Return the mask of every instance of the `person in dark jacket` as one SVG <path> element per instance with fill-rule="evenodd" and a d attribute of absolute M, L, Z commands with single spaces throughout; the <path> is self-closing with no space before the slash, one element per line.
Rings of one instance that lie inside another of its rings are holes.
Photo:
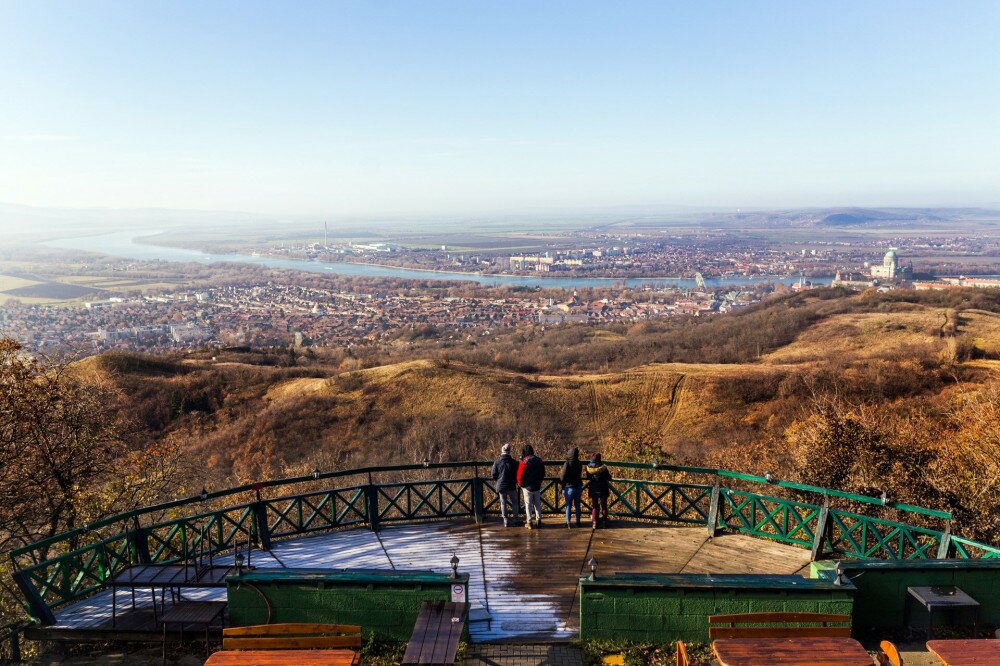
<path fill-rule="evenodd" d="M 608 514 L 608 499 L 610 492 L 610 483 L 612 479 L 609 469 L 603 464 L 601 453 L 595 453 L 586 469 L 586 477 L 588 481 L 588 493 L 592 507 L 592 529 L 596 529 L 600 526 L 606 526 Z"/>
<path fill-rule="evenodd" d="M 541 486 L 544 480 L 545 474 L 544 462 L 535 454 L 532 446 L 526 445 L 522 450 L 522 458 L 518 469 L 517 482 L 522 490 L 526 512 L 526 526 L 529 530 L 536 526 L 541 528 Z M 534 509 L 534 526 L 533 522 L 532 509 Z"/>
<path fill-rule="evenodd" d="M 518 483 L 517 479 L 519 463 L 511 456 L 511 443 L 505 443 L 502 447 L 500 457 L 494 462 L 491 473 L 499 499 L 503 522 L 505 527 L 517 524 L 519 516 Z M 508 514 L 511 509 L 513 512 L 512 521 Z"/>
<path fill-rule="evenodd" d="M 575 505 L 576 513 L 576 524 L 579 528 L 581 524 L 581 502 L 583 487 L 582 477 L 583 473 L 583 465 L 579 458 L 579 449 L 575 447 L 570 450 L 568 458 L 563 467 L 560 481 L 563 486 L 563 492 L 566 504 L 566 528 L 572 528 L 571 520 L 572 510 Z"/>

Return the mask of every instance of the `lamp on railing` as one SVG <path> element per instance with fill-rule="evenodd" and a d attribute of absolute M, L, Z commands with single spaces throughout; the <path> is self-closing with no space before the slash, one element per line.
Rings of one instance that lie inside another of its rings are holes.
<path fill-rule="evenodd" d="M 450 562 L 452 569 L 452 578 L 457 580 L 458 576 L 458 565 L 460 561 L 457 554 L 453 554 L 452 559 L 451 557 Z"/>
<path fill-rule="evenodd" d="M 891 501 L 887 491 L 883 491 L 880 496 L 880 499 L 883 506 L 890 505 Z"/>
<path fill-rule="evenodd" d="M 657 469 L 659 465 L 658 457 L 654 457 L 652 464 L 652 469 Z"/>
<path fill-rule="evenodd" d="M 241 575 L 242 573 L 244 561 L 244 557 L 242 553 L 237 552 L 235 556 L 235 564 L 237 575 Z"/>
<path fill-rule="evenodd" d="M 315 468 L 312 474 L 314 480 L 318 480 L 321 474 L 321 470 L 319 468 Z"/>
<path fill-rule="evenodd" d="M 772 473 L 770 471 L 766 471 L 764 475 L 764 478 L 767 483 L 771 483 L 774 481 L 774 477 Z"/>
<path fill-rule="evenodd" d="M 203 486 L 203 487 L 199 495 L 199 497 L 202 501 L 207 500 L 208 496 L 208 492 L 206 487 Z"/>
<path fill-rule="evenodd" d="M 90 531 L 90 527 L 89 523 L 85 523 L 81 528 L 82 532 L 86 533 Z"/>
<path fill-rule="evenodd" d="M 426 468 L 428 468 L 430 464 L 430 460 L 426 457 L 425 457 L 422 462 L 423 466 Z"/>
<path fill-rule="evenodd" d="M 590 568 L 591 572 L 589 580 L 594 581 L 596 580 L 596 573 L 598 565 L 598 561 L 597 561 L 596 557 L 592 557 L 588 564 Z"/>

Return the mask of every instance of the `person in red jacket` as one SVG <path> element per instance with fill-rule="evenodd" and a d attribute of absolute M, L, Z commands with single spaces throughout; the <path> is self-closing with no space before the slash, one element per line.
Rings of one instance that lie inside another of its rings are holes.
<path fill-rule="evenodd" d="M 544 462 L 535 454 L 532 446 L 526 445 L 523 449 L 517 475 L 517 482 L 522 491 L 527 516 L 526 527 L 531 530 L 535 526 L 541 527 L 541 488 L 545 475 L 545 469 Z M 533 523 L 532 509 L 534 509 L 534 526 Z"/>

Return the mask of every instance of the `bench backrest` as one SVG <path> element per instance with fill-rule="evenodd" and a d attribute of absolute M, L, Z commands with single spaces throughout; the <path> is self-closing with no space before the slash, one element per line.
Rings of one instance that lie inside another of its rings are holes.
<path fill-rule="evenodd" d="M 362 646 L 361 626 L 344 625 L 296 623 L 290 623 L 226 628 L 223 632 L 223 650 L 301 649 L 347 648 L 356 649 Z"/>
<path fill-rule="evenodd" d="M 773 638 L 796 637 L 849 637 L 851 633 L 851 615 L 799 612 L 765 612 L 709 616 L 709 635 L 711 639 L 726 638 Z"/>

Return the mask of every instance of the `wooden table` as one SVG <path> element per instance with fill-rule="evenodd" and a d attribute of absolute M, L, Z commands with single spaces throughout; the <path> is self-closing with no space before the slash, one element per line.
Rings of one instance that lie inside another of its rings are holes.
<path fill-rule="evenodd" d="M 330 649 L 294 649 L 292 650 L 240 650 L 220 651 L 215 653 L 205 662 L 205 666 L 352 666 L 358 663 L 358 654 L 352 650 Z"/>
<path fill-rule="evenodd" d="M 873 662 L 872 658 L 859 642 L 851 638 L 823 637 L 799 637 L 795 638 L 729 639 L 719 639 L 713 642 L 713 651 L 723 666 L 871 666 Z"/>
<path fill-rule="evenodd" d="M 205 649 L 207 654 L 209 650 L 209 628 L 211 624 L 221 617 L 228 603 L 224 601 L 182 601 L 172 606 L 160 617 L 160 621 L 163 626 L 163 662 L 166 663 L 167 641 L 167 629 L 169 624 L 175 624 L 180 625 L 180 642 L 183 643 L 183 633 L 185 625 L 200 625 L 204 628 L 205 636 Z"/>
<path fill-rule="evenodd" d="M 190 564 L 172 564 L 166 565 L 150 564 L 128 566 L 107 581 L 106 585 L 112 588 L 112 626 L 116 627 L 117 599 L 117 589 L 122 588 L 131 589 L 133 610 L 135 606 L 135 592 L 137 588 L 149 588 L 152 595 L 154 622 L 158 622 L 156 595 L 157 588 L 161 589 L 161 599 L 160 606 L 165 612 L 166 606 L 165 594 L 167 589 L 171 589 L 171 598 L 175 597 L 173 590 L 184 587 L 195 588 L 226 588 L 226 578 L 234 571 L 232 566 L 213 566 L 200 569 Z"/>
<path fill-rule="evenodd" d="M 944 664 L 951 666 L 976 666 L 1000 663 L 1000 639 L 963 639 L 961 640 L 931 640 L 926 643 L 928 650 L 932 653 Z"/>

